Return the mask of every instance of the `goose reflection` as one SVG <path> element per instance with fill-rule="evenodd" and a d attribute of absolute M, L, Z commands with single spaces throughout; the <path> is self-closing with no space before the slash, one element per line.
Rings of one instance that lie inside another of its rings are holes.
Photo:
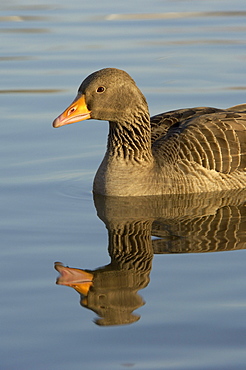
<path fill-rule="evenodd" d="M 94 202 L 99 217 L 105 224 L 108 231 L 108 250 L 112 263 L 94 270 L 85 270 L 63 266 L 60 262 L 55 262 L 55 268 L 60 274 L 56 284 L 69 286 L 75 289 L 81 296 L 81 305 L 94 311 L 100 317 L 94 322 L 102 326 L 130 324 L 139 320 L 140 316 L 132 313 L 145 303 L 137 292 L 147 286 L 152 265 L 153 254 L 184 253 L 196 253 L 239 250 L 246 248 L 245 223 L 246 219 L 245 204 L 246 190 L 226 192 L 169 196 L 133 197 L 107 197 L 95 195 Z"/>

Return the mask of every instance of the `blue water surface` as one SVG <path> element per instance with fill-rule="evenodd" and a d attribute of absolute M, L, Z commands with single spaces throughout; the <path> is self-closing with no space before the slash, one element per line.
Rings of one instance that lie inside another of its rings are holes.
<path fill-rule="evenodd" d="M 80 296 L 75 290 L 54 284 L 59 274 L 53 269 L 54 262 L 59 261 L 71 267 L 93 270 L 110 263 L 108 248 L 108 233 L 103 222 L 98 218 L 91 191 L 94 174 L 104 154 L 108 128 L 106 122 L 87 121 L 55 130 L 51 126 L 53 119 L 64 110 L 75 97 L 78 86 L 89 73 L 104 67 L 122 68 L 132 76 L 147 98 L 151 114 L 184 107 L 203 106 L 227 107 L 246 102 L 246 4 L 244 0 L 227 1 L 170 1 L 148 0 L 128 2 L 96 1 L 14 0 L 1 4 L 0 27 L 0 77 L 1 133 L 0 137 L 1 261 L 0 309 L 1 327 L 1 370 L 44 369 L 49 370 L 108 369 L 182 369 L 245 370 L 246 356 L 245 239 L 231 236 L 243 229 L 243 209 L 238 210 L 237 205 L 227 206 L 219 213 L 216 208 L 206 206 L 207 232 L 199 232 L 194 248 L 207 237 L 210 253 L 199 253 L 198 249 L 154 253 L 148 285 L 139 292 L 141 302 L 134 312 L 138 320 L 128 325 L 99 326 L 95 323 L 99 316 L 93 308 L 88 309 L 80 305 Z M 213 253 L 217 243 L 214 237 L 213 214 L 235 218 L 235 230 L 224 238 L 225 250 Z"/>

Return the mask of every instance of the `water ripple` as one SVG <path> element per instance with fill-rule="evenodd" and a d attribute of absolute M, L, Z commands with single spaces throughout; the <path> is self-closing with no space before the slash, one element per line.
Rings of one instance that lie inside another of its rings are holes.
<path fill-rule="evenodd" d="M 208 17 L 225 17 L 246 16 L 246 11 L 221 11 L 215 12 L 217 11 L 213 12 L 177 12 L 157 13 L 153 13 L 131 14 L 111 14 L 106 16 L 105 19 L 110 21 L 115 20 L 142 20 L 165 19 L 185 18 Z"/>
<path fill-rule="evenodd" d="M 54 93 L 63 92 L 67 90 L 61 89 L 2 89 L 1 91 L 0 89 L 0 94 L 14 94 L 18 93 L 25 94 L 35 94 L 44 93 L 42 94 L 50 93 Z"/>

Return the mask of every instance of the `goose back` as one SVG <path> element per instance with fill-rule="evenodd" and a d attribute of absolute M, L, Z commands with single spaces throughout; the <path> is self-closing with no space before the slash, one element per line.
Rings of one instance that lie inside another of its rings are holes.
<path fill-rule="evenodd" d="M 194 162 L 209 170 L 214 170 L 221 173 L 228 174 L 232 173 L 237 170 L 241 171 L 245 169 L 246 165 L 246 104 L 224 110 L 206 107 L 202 107 L 172 111 L 163 114 L 157 115 L 151 118 L 152 135 L 152 150 L 158 162 L 163 166 L 163 162 L 172 163 L 179 161 L 187 161 L 190 163 Z"/>

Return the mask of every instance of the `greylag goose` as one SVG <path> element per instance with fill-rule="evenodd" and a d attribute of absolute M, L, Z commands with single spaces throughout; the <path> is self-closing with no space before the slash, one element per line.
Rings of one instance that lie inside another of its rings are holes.
<path fill-rule="evenodd" d="M 109 133 L 106 153 L 94 179 L 93 191 L 98 194 L 113 196 L 136 196 L 170 194 L 181 194 L 227 190 L 246 187 L 246 104 L 236 106 L 225 110 L 207 107 L 181 109 L 159 114 L 150 118 L 146 99 L 136 85 L 133 79 L 124 71 L 113 68 L 106 68 L 90 74 L 80 85 L 77 96 L 70 106 L 59 116 L 53 121 L 53 128 L 88 119 L 92 119 L 109 121 Z"/>

